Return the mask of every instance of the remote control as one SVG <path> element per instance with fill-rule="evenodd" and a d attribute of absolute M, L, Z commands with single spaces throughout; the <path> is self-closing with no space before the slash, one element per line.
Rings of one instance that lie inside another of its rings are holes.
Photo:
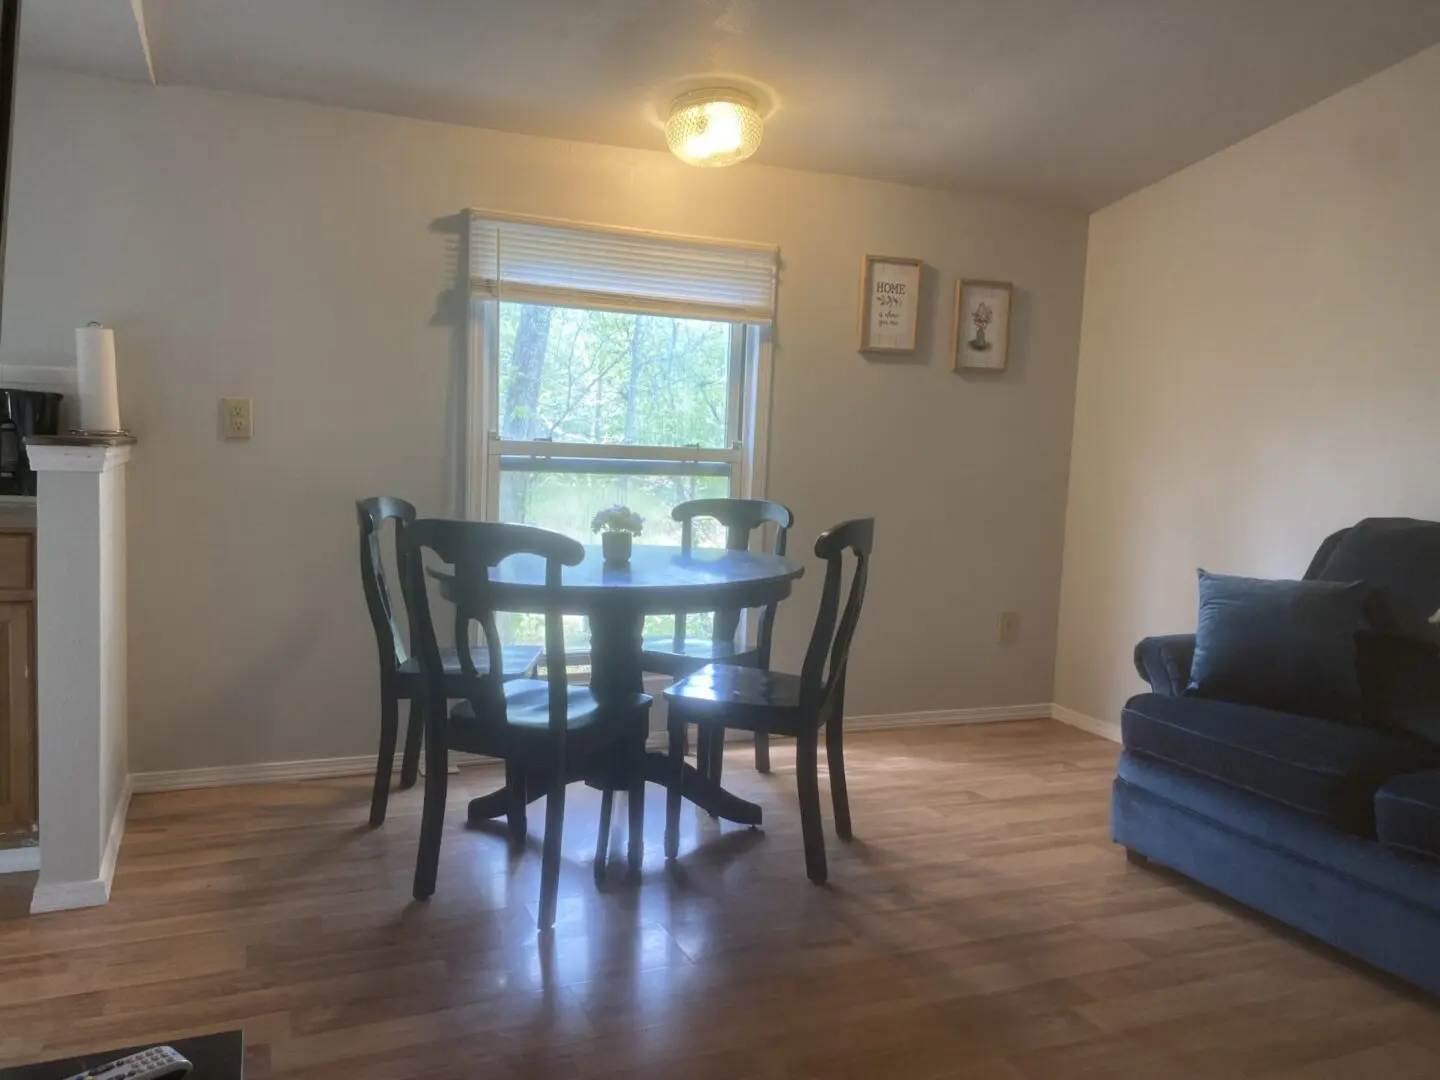
<path fill-rule="evenodd" d="M 76 1075 L 68 1080 L 158 1080 L 163 1077 L 180 1077 L 191 1072 L 193 1064 L 171 1046 L 158 1046 L 106 1064 Z"/>

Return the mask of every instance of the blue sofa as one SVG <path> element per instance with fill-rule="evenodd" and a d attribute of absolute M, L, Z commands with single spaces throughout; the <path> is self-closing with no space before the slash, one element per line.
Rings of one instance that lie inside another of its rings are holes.
<path fill-rule="evenodd" d="M 1396 635 L 1387 629 L 1357 635 L 1362 721 L 1348 724 L 1185 695 L 1196 643 L 1193 634 L 1146 638 L 1135 648 L 1135 666 L 1152 691 L 1132 698 L 1122 710 L 1122 752 L 1112 793 L 1112 837 L 1137 861 L 1164 865 L 1420 987 L 1440 995 L 1440 650 L 1422 634 Z M 1410 590 L 1414 604 L 1429 603 L 1434 585 L 1415 588 L 1417 566 L 1440 583 L 1440 562 L 1430 565 L 1430 543 L 1440 544 L 1440 525 L 1373 519 L 1354 528 L 1358 537 L 1378 537 L 1370 553 L 1352 540 L 1343 552 L 1343 580 L 1355 580 L 1356 567 L 1381 590 Z M 1326 539 L 1304 577 L 1336 581 L 1334 558 L 1351 529 Z M 1396 558 L 1396 537 L 1422 537 L 1421 548 Z"/>

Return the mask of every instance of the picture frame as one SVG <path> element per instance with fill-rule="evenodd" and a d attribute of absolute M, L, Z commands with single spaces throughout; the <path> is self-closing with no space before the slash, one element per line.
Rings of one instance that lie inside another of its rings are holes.
<path fill-rule="evenodd" d="M 955 304 L 951 347 L 954 371 L 1004 372 L 1007 368 L 1011 313 L 1013 305 L 1013 285 L 1008 282 L 973 279 L 956 281 Z"/>
<path fill-rule="evenodd" d="M 859 350 L 870 353 L 910 353 L 916 350 L 921 307 L 922 260 L 902 257 L 867 255 L 863 258 L 860 295 Z"/>

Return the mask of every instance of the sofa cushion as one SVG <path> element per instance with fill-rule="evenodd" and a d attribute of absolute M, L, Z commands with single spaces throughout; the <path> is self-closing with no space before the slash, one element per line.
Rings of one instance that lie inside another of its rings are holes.
<path fill-rule="evenodd" d="M 1200 605 L 1195 650 L 1187 694 L 1309 716 L 1352 721 L 1360 719 L 1361 693 L 1356 669 L 1356 639 L 1369 586 L 1362 583 L 1275 581 L 1213 574 L 1199 570 Z"/>
<path fill-rule="evenodd" d="M 1432 747 L 1383 731 L 1231 703 L 1145 694 L 1130 699 L 1122 713 L 1122 738 L 1126 748 L 1278 802 L 1357 835 L 1374 836 L 1374 795 L 1382 783 L 1394 776 L 1440 766 L 1440 753 Z"/>
<path fill-rule="evenodd" d="M 1424 772 L 1397 777 L 1384 784 L 1375 795 L 1377 836 L 1387 846 L 1433 859 L 1440 859 L 1440 772 Z"/>
<path fill-rule="evenodd" d="M 1373 630 L 1420 640 L 1440 641 L 1440 630 L 1428 619 L 1440 609 L 1440 523 L 1404 518 L 1371 518 L 1362 520 L 1343 535 L 1319 575 L 1319 580 L 1335 582 L 1365 581 L 1374 588 L 1366 613 Z"/>

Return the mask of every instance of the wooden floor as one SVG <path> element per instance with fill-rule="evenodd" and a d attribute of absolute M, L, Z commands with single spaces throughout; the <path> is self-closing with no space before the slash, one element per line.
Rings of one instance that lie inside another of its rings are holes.
<path fill-rule="evenodd" d="M 362 778 L 137 796 L 108 909 L 0 920 L 0 1064 L 229 1028 L 246 1030 L 248 1077 L 445 1078 L 507 1077 L 848 1078 L 1266 1077 L 1271 1079 L 1440 1076 L 1440 1012 L 1425 999 L 1175 878 L 1131 866 L 1106 838 L 1107 798 L 1114 746 L 1050 722 L 859 735 L 848 756 L 857 840 L 842 846 L 829 832 L 831 886 L 816 889 L 804 877 L 790 748 L 777 747 L 775 774 L 760 778 L 733 749 L 726 770 L 737 792 L 763 803 L 767 826 L 759 833 L 686 814 L 681 860 L 667 869 L 661 854 L 663 799 L 651 790 L 643 881 L 627 882 L 618 860 L 603 892 L 591 880 L 598 795 L 576 787 L 569 801 L 560 918 L 554 937 L 534 933 L 540 848 L 511 859 L 500 836 L 463 828 L 463 800 L 494 785 L 492 769 L 465 770 L 453 790 L 437 895 L 423 906 L 408 897 L 418 828 L 419 791 L 396 794 L 383 829 L 366 829 L 367 790 Z M 12 885 L 0 908 L 23 906 Z M 614 852 L 624 851 L 618 811 Z"/>

